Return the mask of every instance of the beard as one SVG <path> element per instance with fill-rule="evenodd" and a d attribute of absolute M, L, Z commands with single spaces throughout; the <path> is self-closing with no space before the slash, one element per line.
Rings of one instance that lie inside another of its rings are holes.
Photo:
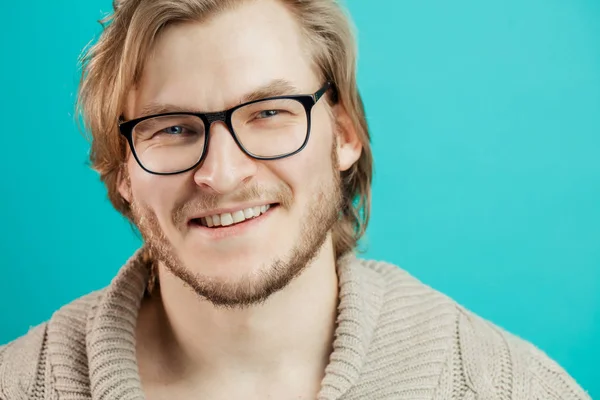
<path fill-rule="evenodd" d="M 342 193 L 335 142 L 332 151 L 332 172 L 326 181 L 321 183 L 309 199 L 309 204 L 304 209 L 304 215 L 300 216 L 301 225 L 295 244 L 282 256 L 266 261 L 259 267 L 235 280 L 211 277 L 194 271 L 181 259 L 161 228 L 156 213 L 149 207 L 132 199 L 131 208 L 134 222 L 141 233 L 154 263 L 158 262 L 197 294 L 216 306 L 230 308 L 243 308 L 262 303 L 275 293 L 281 290 L 301 274 L 317 255 L 325 242 L 331 229 L 338 219 L 341 211 Z M 172 217 L 175 226 L 184 226 L 187 222 L 187 217 L 196 213 L 216 208 L 219 202 L 219 196 L 211 194 L 201 194 L 194 200 L 176 207 Z M 293 203 L 293 194 L 289 187 L 283 184 L 269 193 L 269 199 L 277 199 L 280 208 L 289 209 Z M 238 202 L 259 200 L 266 191 L 255 185 L 243 189 L 235 198 Z"/>

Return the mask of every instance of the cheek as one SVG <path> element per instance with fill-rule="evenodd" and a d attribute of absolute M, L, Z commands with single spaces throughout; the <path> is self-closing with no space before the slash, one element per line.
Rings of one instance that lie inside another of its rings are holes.
<path fill-rule="evenodd" d="M 330 118 L 325 109 L 321 107 L 314 111 L 311 133 L 308 144 L 304 150 L 298 154 L 298 168 L 302 169 L 305 175 L 317 177 L 321 177 L 330 174 L 333 168 L 332 161 L 332 153 L 334 129 Z"/>
<path fill-rule="evenodd" d="M 134 165 L 129 164 L 131 190 L 134 201 L 151 208 L 161 220 L 165 213 L 170 213 L 175 206 L 178 200 L 185 191 L 186 183 L 190 178 L 188 174 L 183 174 L 171 176 L 163 176 L 150 174 L 143 170 L 133 160 Z"/>
<path fill-rule="evenodd" d="M 332 157 L 333 136 L 328 129 L 331 129 L 327 124 L 322 124 L 326 127 L 319 129 L 313 129 L 310 139 L 306 147 L 299 153 L 293 156 L 274 162 L 273 166 L 280 178 L 289 185 L 294 193 L 295 197 L 302 197 L 309 195 L 317 190 L 321 190 L 324 183 L 329 182 L 333 170 Z"/>

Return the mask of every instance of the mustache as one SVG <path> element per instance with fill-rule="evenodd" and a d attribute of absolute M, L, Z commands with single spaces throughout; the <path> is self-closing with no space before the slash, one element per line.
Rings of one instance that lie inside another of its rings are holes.
<path fill-rule="evenodd" d="M 190 216 L 195 215 L 218 208 L 220 204 L 229 203 L 260 202 L 278 203 L 285 208 L 289 208 L 293 200 L 293 194 L 291 188 L 287 185 L 282 183 L 275 187 L 267 187 L 256 185 L 246 186 L 234 194 L 225 196 L 214 193 L 199 193 L 192 199 L 176 206 L 173 212 L 173 221 L 176 226 L 180 226 L 188 221 Z"/>

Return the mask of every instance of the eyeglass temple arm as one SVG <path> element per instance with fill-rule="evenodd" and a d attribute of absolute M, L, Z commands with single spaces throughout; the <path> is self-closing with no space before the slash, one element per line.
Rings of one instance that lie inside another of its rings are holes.
<path fill-rule="evenodd" d="M 332 89 L 332 83 L 328 81 L 325 84 L 321 89 L 314 94 L 314 98 L 315 104 L 331 87 Z"/>

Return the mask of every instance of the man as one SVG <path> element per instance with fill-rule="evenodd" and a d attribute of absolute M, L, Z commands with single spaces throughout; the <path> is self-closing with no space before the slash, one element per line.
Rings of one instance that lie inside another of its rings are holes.
<path fill-rule="evenodd" d="M 355 78 L 356 55 L 348 20 L 334 0 L 127 0 L 115 5 L 115 12 L 96 45 L 87 52 L 80 94 L 80 106 L 93 138 L 91 159 L 106 185 L 112 204 L 138 227 L 146 242 L 106 289 L 84 297 L 58 311 L 49 321 L 0 350 L 0 397 L 4 399 L 384 399 L 584 399 L 589 398 L 563 370 L 534 347 L 479 318 L 392 265 L 356 259 L 353 252 L 367 225 L 372 162 L 366 121 Z"/>

